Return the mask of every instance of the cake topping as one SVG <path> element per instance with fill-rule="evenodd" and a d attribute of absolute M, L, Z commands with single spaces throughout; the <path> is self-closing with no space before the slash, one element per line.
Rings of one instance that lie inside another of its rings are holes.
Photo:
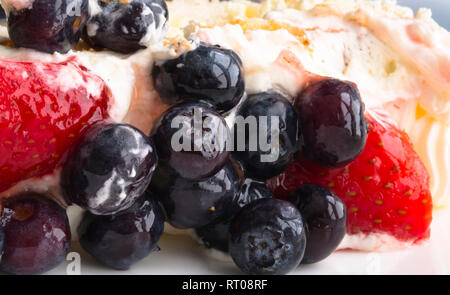
<path fill-rule="evenodd" d="M 61 179 L 65 197 L 70 201 L 95 214 L 102 215 L 110 215 L 129 208 L 144 192 L 150 182 L 157 160 L 156 152 L 151 141 L 142 132 L 131 126 L 119 124 L 104 125 L 100 124 L 88 130 L 73 147 L 63 168 Z"/>
<path fill-rule="evenodd" d="M 0 270 L 12 274 L 22 274 L 26 275 L 43 273 L 52 269 L 65 260 L 70 246 L 71 236 L 68 218 L 64 209 L 54 202 L 40 195 L 23 195 L 18 197 L 7 199 L 4 203 L 4 213 L 0 220 L 5 233 L 3 256 L 0 265 Z M 0 245 L 3 239 L 0 233 Z"/>
<path fill-rule="evenodd" d="M 196 49 L 186 52 L 179 57 L 165 62 L 161 65 L 155 65 L 153 72 L 153 76 L 155 87 L 164 101 L 171 104 L 175 102 L 188 100 L 201 101 L 211 104 L 220 112 L 225 112 L 230 110 L 239 103 L 245 90 L 244 77 L 242 62 L 238 55 L 231 50 L 205 44 L 200 44 Z"/>
<path fill-rule="evenodd" d="M 32 1 L 15 1 L 16 5 L 11 8 L 8 15 L 8 29 L 9 35 L 15 46 L 20 47 L 31 48 L 40 51 L 51 53 L 56 52 L 65 53 L 72 49 L 76 45 L 80 38 L 82 29 L 87 20 L 88 14 L 88 0 L 63 0 L 59 1 L 49 0 L 36 0 Z M 22 9 L 22 6 L 16 6 L 23 2 L 32 2 L 32 6 Z"/>
<path fill-rule="evenodd" d="M 0 191 L 3 191 L 18 182 L 27 179 L 53 173 L 61 164 L 65 157 L 69 148 L 76 142 L 82 133 L 95 123 L 109 118 L 110 91 L 101 79 L 80 66 L 73 59 L 61 63 L 19 62 L 0 59 L 0 78 L 2 89 L 0 96 L 0 161 Z"/>
<path fill-rule="evenodd" d="M 212 176 L 218 172 L 223 168 L 229 157 L 229 153 L 226 149 L 229 139 L 229 130 L 224 118 L 212 109 L 205 105 L 198 103 L 183 103 L 175 106 L 166 111 L 155 124 L 152 131 L 152 137 L 158 150 L 158 155 L 161 163 L 167 166 L 182 177 L 193 180 L 201 180 Z"/>
<path fill-rule="evenodd" d="M 316 263 L 326 258 L 335 251 L 343 239 L 346 233 L 347 209 L 343 201 L 332 192 L 326 188 L 322 186 L 314 184 L 304 184 L 296 190 L 289 196 L 288 200 L 294 204 L 299 210 L 302 215 L 305 226 L 305 230 L 307 243 L 302 263 L 307 264 Z"/>
<path fill-rule="evenodd" d="M 264 181 L 283 172 L 295 159 L 299 150 L 301 138 L 299 127 L 299 118 L 297 113 L 291 103 L 284 97 L 280 93 L 272 92 L 259 93 L 248 96 L 236 111 L 233 129 L 234 143 L 233 156 L 242 163 L 245 176 Z"/>
<path fill-rule="evenodd" d="M 285 201 L 270 198 L 268 199 L 261 199 L 251 203 L 244 207 L 238 214 L 233 221 L 230 227 L 229 249 L 231 256 L 238 267 L 244 272 L 248 274 L 263 275 L 280 275 L 288 273 L 297 267 L 303 258 L 307 241 L 301 214 L 293 204 Z"/>
<path fill-rule="evenodd" d="M 91 16 L 83 33 L 83 39 L 89 44 L 98 48 L 105 48 L 122 53 L 131 53 L 159 42 L 164 38 L 168 28 L 168 10 L 164 0 L 137 0 L 123 1 L 115 0 L 111 1 L 101 0 L 96 1 L 92 1 L 91 10 Z"/>
<path fill-rule="evenodd" d="M 149 255 L 151 252 L 159 250 L 157 244 L 164 230 L 164 215 L 158 203 L 151 198 L 146 196 L 141 198 L 131 207 L 124 211 L 108 216 L 98 216 L 86 211 L 81 223 L 78 228 L 78 232 L 80 237 L 80 242 L 84 249 L 93 256 L 96 260 L 105 265 L 118 270 L 125 270 L 129 269 L 131 265 Z"/>
<path fill-rule="evenodd" d="M 325 79 L 311 83 L 297 98 L 295 102 L 296 107 L 299 113 L 300 123 L 300 128 L 303 137 L 302 152 L 304 157 L 316 163 L 327 166 L 338 166 L 346 164 L 352 161 L 361 153 L 365 146 L 368 132 L 366 120 L 364 116 L 364 105 L 362 101 L 358 90 L 355 84 L 334 79 Z"/>
<path fill-rule="evenodd" d="M 348 235 L 357 234 L 386 233 L 395 237 L 400 241 L 417 242 L 428 238 L 432 211 L 431 196 L 429 190 L 429 178 L 426 170 L 414 149 L 407 135 L 379 114 L 367 115 L 370 131 L 365 149 L 355 160 L 346 166 L 337 168 L 328 168 L 317 165 L 300 158 L 283 173 L 268 181 L 268 185 L 277 197 L 285 198 L 298 187 L 306 183 L 315 183 L 327 187 L 334 192 L 344 201 L 348 209 L 348 216 L 347 231 Z"/>

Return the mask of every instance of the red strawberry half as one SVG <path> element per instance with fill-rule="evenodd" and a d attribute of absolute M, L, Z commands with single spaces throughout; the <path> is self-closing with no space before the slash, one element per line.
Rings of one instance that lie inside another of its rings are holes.
<path fill-rule="evenodd" d="M 348 235 L 362 233 L 368 234 L 377 233 L 382 233 L 390 235 L 400 241 L 416 243 L 429 237 L 430 232 L 429 228 L 432 216 L 432 201 L 429 189 L 429 176 L 406 134 L 398 129 L 381 115 L 374 114 L 367 116 L 370 128 L 366 146 L 363 152 L 355 161 L 344 167 L 331 169 L 318 166 L 300 159 L 291 166 L 282 174 L 268 181 L 268 185 L 277 197 L 284 198 L 301 185 L 307 183 L 316 183 L 327 187 L 332 190 L 346 203 L 348 211 L 348 224 L 347 231 Z"/>
<path fill-rule="evenodd" d="M 111 96 L 109 89 L 101 79 L 82 66 L 78 65 L 73 58 L 61 63 L 21 62 L 0 59 L 0 192 L 6 190 L 19 181 L 51 173 L 60 165 L 68 149 L 77 139 L 81 133 L 91 125 L 108 118 L 108 102 Z"/>

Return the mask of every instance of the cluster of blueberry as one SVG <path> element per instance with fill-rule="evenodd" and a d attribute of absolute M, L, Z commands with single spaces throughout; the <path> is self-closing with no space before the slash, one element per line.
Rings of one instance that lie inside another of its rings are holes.
<path fill-rule="evenodd" d="M 149 0 L 109 1 L 99 0 L 90 7 L 89 0 L 34 0 L 31 7 L 17 10 L 13 7 L 10 8 L 7 22 L 9 35 L 14 44 L 19 47 L 31 48 L 39 51 L 51 53 L 56 52 L 65 53 L 74 48 L 81 38 L 94 48 L 105 48 L 122 53 L 131 53 L 163 38 L 167 28 L 168 16 L 168 9 L 164 0 Z"/>
<path fill-rule="evenodd" d="M 285 274 L 302 263 L 315 263 L 329 256 L 338 246 L 345 234 L 346 228 L 346 207 L 338 197 L 326 188 L 313 184 L 307 184 L 299 188 L 285 201 L 275 199 L 265 184 L 266 180 L 281 173 L 299 156 L 324 166 L 339 166 L 347 164 L 358 156 L 365 146 L 368 129 L 360 96 L 355 84 L 327 78 L 311 82 L 296 99 L 294 106 L 282 94 L 275 91 L 245 95 L 242 62 L 234 52 L 215 46 L 201 44 L 198 48 L 155 67 L 153 71 L 154 83 L 162 99 L 169 103 L 178 103 L 166 112 L 155 125 L 152 134 L 160 160 L 149 189 L 163 206 L 166 213 L 166 221 L 176 228 L 193 228 L 206 247 L 228 252 L 241 270 L 251 274 Z M 255 118 L 257 130 L 245 129 L 241 132 L 233 132 L 231 154 L 226 150 L 205 153 L 201 146 L 212 137 L 224 147 L 230 140 L 227 132 L 220 132 L 230 116 L 233 123 L 231 130 L 238 128 L 236 118 Z M 201 113 L 208 123 L 201 125 L 200 140 L 191 140 L 187 150 L 174 150 L 172 138 L 178 130 L 173 126 L 174 118 L 182 118 L 174 125 L 190 126 L 182 131 L 192 139 L 200 132 L 194 128 L 196 112 Z M 252 137 L 259 144 L 263 135 L 269 147 L 265 149 L 260 145 L 252 146 Z M 262 161 L 262 156 L 272 154 L 275 148 L 278 156 L 271 161 Z M 277 126 L 271 126 L 272 121 L 263 123 L 263 118 L 276 117 Z M 244 143 L 244 149 L 240 150 L 237 145 L 240 140 Z M 278 132 L 270 133 L 275 128 Z"/>
<path fill-rule="evenodd" d="M 200 44 L 196 49 L 186 52 L 179 57 L 154 66 L 152 74 L 155 87 L 164 102 L 174 105 L 160 117 L 149 136 L 129 125 L 103 122 L 89 129 L 71 150 L 61 172 L 61 188 L 67 202 L 87 209 L 78 230 L 82 247 L 100 262 L 115 269 L 126 269 L 156 249 L 166 221 L 176 228 L 194 229 L 206 247 L 228 252 L 241 270 L 251 274 L 285 274 L 303 263 L 314 263 L 323 259 L 334 251 L 344 236 L 346 227 L 346 208 L 342 201 L 328 189 L 314 184 L 307 184 L 297 189 L 286 201 L 275 199 L 264 181 L 281 173 L 299 156 L 324 166 L 342 166 L 356 158 L 364 148 L 368 131 L 363 105 L 357 87 L 352 83 L 326 78 L 313 81 L 296 97 L 294 105 L 282 94 L 275 91 L 246 95 L 243 64 L 236 52 L 216 46 Z M 68 51 L 81 34 L 81 25 L 91 19 L 96 34 L 87 32 L 90 42 L 122 52 L 140 49 L 141 23 L 150 10 L 167 18 L 167 10 L 163 1 L 99 1 L 101 12 L 92 18 L 87 17 L 87 1 L 78 1 L 83 15 L 76 19 L 68 15 L 47 13 L 54 1 L 34 0 L 32 9 L 25 11 L 12 11 L 7 22 L 15 45 L 30 47 L 45 51 Z M 0 246 L 5 254 L 0 264 L 0 269 L 9 273 L 32 274 L 47 271 L 62 261 L 70 246 L 70 230 L 67 216 L 63 209 L 51 200 L 34 194 L 7 199 L 3 204 L 0 232 Z M 32 25 L 36 19 L 52 25 L 37 35 L 21 32 Z M 122 32 L 133 32 L 137 34 L 131 39 L 106 36 L 118 33 L 116 26 L 105 23 L 123 20 Z M 253 131 L 249 124 L 240 132 L 237 118 L 254 118 L 257 128 Z M 58 27 L 52 22 L 45 22 L 45 17 L 61 21 L 59 28 L 71 28 L 67 30 L 50 31 Z M 116 18 L 123 13 L 131 18 Z M 64 9 L 71 1 L 62 1 Z M 270 161 L 261 160 L 274 154 Z M 113 46 L 104 43 L 113 40 Z M 202 125 L 196 124 L 199 116 Z M 183 136 L 174 141 L 181 132 Z"/>

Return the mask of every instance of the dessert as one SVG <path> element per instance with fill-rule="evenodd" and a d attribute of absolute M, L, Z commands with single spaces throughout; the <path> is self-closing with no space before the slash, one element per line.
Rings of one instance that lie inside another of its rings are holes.
<path fill-rule="evenodd" d="M 0 153 L 0 195 L 3 207 L 4 238 L 0 239 L 4 250 L 0 268 L 11 273 L 40 273 L 52 267 L 31 265 L 29 269 L 12 268 L 20 255 L 20 248 L 11 234 L 22 222 L 30 222 L 39 217 L 39 206 L 28 206 L 25 214 L 11 206 L 29 192 L 63 208 L 76 205 L 87 211 L 71 221 L 72 229 L 77 228 L 76 218 L 83 219 L 74 237 L 99 262 L 117 269 L 126 269 L 156 249 L 165 221 L 173 227 L 190 230 L 208 247 L 230 253 L 239 268 L 247 273 L 283 274 L 303 263 L 314 263 L 325 258 L 339 247 L 371 251 L 405 247 L 428 240 L 433 201 L 444 205 L 449 191 L 448 171 L 450 138 L 448 97 L 450 93 L 448 67 L 449 33 L 435 23 L 425 9 L 413 16 L 411 10 L 397 6 L 391 1 L 265 1 L 258 3 L 238 0 L 227 2 L 195 0 L 177 0 L 166 3 L 161 0 L 104 1 L 64 1 L 60 7 L 47 0 L 2 0 L 8 20 L 0 51 Z M 52 11 L 33 27 L 36 16 L 47 10 Z M 42 231 L 35 230 L 37 245 L 45 242 Z M 330 236 L 325 236 L 320 227 L 332 228 Z M 61 261 L 62 255 L 56 255 L 48 261 Z M 250 243 L 241 242 L 244 235 Z"/>

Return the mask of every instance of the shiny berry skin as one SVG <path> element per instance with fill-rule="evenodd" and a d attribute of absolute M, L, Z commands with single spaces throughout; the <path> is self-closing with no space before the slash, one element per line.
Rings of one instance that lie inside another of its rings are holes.
<path fill-rule="evenodd" d="M 235 168 L 229 161 L 219 172 L 210 178 L 200 181 L 196 181 L 188 180 L 176 175 L 173 175 L 167 167 L 159 165 L 156 171 L 151 184 L 149 190 L 161 203 L 165 210 L 167 221 L 173 226 L 181 229 L 202 227 L 212 223 L 220 222 L 228 217 L 233 199 L 239 192 L 239 188 L 240 180 Z"/>
<path fill-rule="evenodd" d="M 249 96 L 239 108 L 236 113 L 235 125 L 234 126 L 235 146 L 233 155 L 243 165 L 246 176 L 260 180 L 265 180 L 275 176 L 282 172 L 294 161 L 299 149 L 300 141 L 298 126 L 298 117 L 297 113 L 289 101 L 280 94 L 275 92 L 266 92 Z M 248 125 L 238 124 L 239 118 L 246 120 L 254 118 L 256 125 L 250 129 Z M 272 122 L 277 122 L 272 119 L 278 119 L 278 126 L 272 126 Z M 261 142 L 266 143 L 267 147 L 262 146 Z M 276 138 L 272 138 L 272 132 L 274 132 Z M 245 127 L 245 134 L 242 133 Z M 243 141 L 243 145 L 239 142 Z"/>
<path fill-rule="evenodd" d="M 94 214 L 103 215 L 113 214 L 130 207 L 145 191 L 150 182 L 157 163 L 157 157 L 151 140 L 137 129 L 129 125 L 121 124 L 99 124 L 86 132 L 71 152 L 63 168 L 61 179 L 62 186 L 66 199 L 78 205 Z"/>
<path fill-rule="evenodd" d="M 4 191 L 20 181 L 53 173 L 61 166 L 69 149 L 90 126 L 102 121 L 109 120 L 109 107 L 112 97 L 111 92 L 105 82 L 85 68 L 77 63 L 76 59 L 70 57 L 62 63 L 20 62 L 0 59 L 0 82 L 1 86 L 0 99 L 0 191 Z"/>
<path fill-rule="evenodd" d="M 325 79 L 313 83 L 307 87 L 297 98 L 295 104 L 299 114 L 301 131 L 303 138 L 302 152 L 304 157 L 318 164 L 326 166 L 341 166 L 347 164 L 355 159 L 363 150 L 365 146 L 368 132 L 367 123 L 364 116 L 364 105 L 362 101 L 356 85 L 350 82 L 342 81 L 335 79 Z"/>
<path fill-rule="evenodd" d="M 197 101 L 206 102 L 212 105 L 219 112 L 226 112 L 230 110 L 239 103 L 244 93 L 245 88 L 243 67 L 241 59 L 234 51 L 202 43 L 195 49 L 187 52 L 175 59 L 169 60 L 160 65 L 155 65 L 152 74 L 154 81 L 155 88 L 165 102 L 171 104 L 180 101 L 190 100 Z"/>
<path fill-rule="evenodd" d="M 314 184 L 304 184 L 290 195 L 288 200 L 298 208 L 303 218 L 307 242 L 305 254 L 301 263 L 308 264 L 315 263 L 324 259 L 333 253 L 337 248 L 345 236 L 347 218 L 346 207 L 342 200 L 329 190 L 322 186 Z"/>
<path fill-rule="evenodd" d="M 4 243 L 3 256 L 0 265 L 0 270 L 7 273 L 25 275 L 40 274 L 48 271 L 56 267 L 65 259 L 70 247 L 71 235 L 68 218 L 65 210 L 56 203 L 40 195 L 24 195 L 3 200 L 4 211 L 1 219 L 4 229 Z"/>
<path fill-rule="evenodd" d="M 271 198 L 258 200 L 249 204 L 243 208 L 233 220 L 230 227 L 229 251 L 233 260 L 240 269 L 247 274 L 262 275 L 279 275 L 286 274 L 296 268 L 302 260 L 304 254 L 306 243 L 305 231 L 301 215 L 297 208 L 289 202 Z"/>
<path fill-rule="evenodd" d="M 88 18 L 88 0 L 61 0 L 57 1 L 51 0 L 33 0 L 32 7 L 18 10 L 12 7 L 11 8 L 8 19 L 8 29 L 9 35 L 15 46 L 20 47 L 31 48 L 40 51 L 50 53 L 56 52 L 65 53 L 74 48 L 81 36 L 81 32 Z"/>
<path fill-rule="evenodd" d="M 98 261 L 103 264 L 112 268 L 120 270 L 128 270 L 130 266 L 149 255 L 151 252 L 159 250 L 157 244 L 164 230 L 164 215 L 158 203 L 151 198 L 144 196 L 137 201 L 131 207 L 126 210 L 110 216 L 102 216 L 94 215 L 90 212 L 86 212 L 78 228 L 81 246 Z"/>
<path fill-rule="evenodd" d="M 232 220 L 235 217 L 242 207 L 254 201 L 265 198 L 273 198 L 272 194 L 265 184 L 262 182 L 255 181 L 247 178 L 242 185 L 240 192 L 233 200 L 233 203 L 230 208 L 229 218 L 224 221 L 217 223 L 215 223 L 196 229 L 196 233 L 207 249 L 208 248 L 213 248 L 224 252 L 228 252 L 228 239 L 229 227 Z"/>
<path fill-rule="evenodd" d="M 106 48 L 116 52 L 127 54 L 132 53 L 140 49 L 145 48 L 162 40 L 167 32 L 169 15 L 167 6 L 164 0 L 142 0 L 120 1 L 98 1 L 98 7 L 99 13 L 91 16 L 83 32 L 83 39 L 92 46 L 100 48 Z"/>
<path fill-rule="evenodd" d="M 174 106 L 164 113 L 155 124 L 151 133 L 151 136 L 155 143 L 161 163 L 165 164 L 172 169 L 182 177 L 187 179 L 196 180 L 205 179 L 214 175 L 223 168 L 229 157 L 229 153 L 226 149 L 229 136 L 229 131 L 225 119 L 205 104 L 195 103 L 184 103 Z"/>

